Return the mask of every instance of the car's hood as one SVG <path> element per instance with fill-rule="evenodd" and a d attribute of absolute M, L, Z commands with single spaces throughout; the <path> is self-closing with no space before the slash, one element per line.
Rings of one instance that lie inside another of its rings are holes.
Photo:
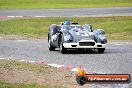
<path fill-rule="evenodd" d="M 88 40 L 92 40 L 90 39 L 94 40 L 94 35 L 92 34 L 93 33 L 86 30 L 74 29 L 70 30 L 69 29 L 69 33 L 70 33 L 74 40 L 74 42 L 77 42 L 83 39 Z"/>
<path fill-rule="evenodd" d="M 87 30 L 73 29 L 69 30 L 65 30 L 61 31 L 64 33 L 65 38 L 72 40 L 72 42 L 78 42 L 82 40 L 94 40 L 96 42 L 105 44 L 107 41 L 105 37 L 105 33 L 103 33 L 103 30 L 99 29 L 100 30 L 96 30 L 92 32 L 90 32 Z"/>
<path fill-rule="evenodd" d="M 88 36 L 92 34 L 93 33 L 86 30 L 77 29 L 73 29 L 69 31 L 70 33 L 75 35 L 78 36 Z"/>

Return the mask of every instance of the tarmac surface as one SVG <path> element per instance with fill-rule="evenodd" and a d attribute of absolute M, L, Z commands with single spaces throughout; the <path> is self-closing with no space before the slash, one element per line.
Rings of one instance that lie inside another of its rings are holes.
<path fill-rule="evenodd" d="M 132 41 L 112 41 L 107 44 L 105 52 L 102 54 L 98 54 L 97 52 L 93 51 L 90 52 L 86 51 L 76 51 L 70 52 L 66 54 L 61 54 L 58 48 L 54 51 L 49 51 L 47 46 L 48 46 L 47 40 L 8 40 L 0 39 L 0 58 L 20 59 L 32 60 L 37 61 L 45 61 L 49 63 L 54 64 L 64 65 L 77 67 L 80 65 L 87 69 L 88 72 L 104 73 L 111 74 L 128 74 L 132 75 Z M 115 87 L 115 84 L 114 87 L 92 87 L 90 88 L 131 88 L 132 86 L 132 84 L 129 84 L 129 87 L 127 85 L 124 87 L 119 86 Z"/>
<path fill-rule="evenodd" d="M 25 9 L 27 10 L 23 9 L 16 10 L 6 9 L 0 9 L 0 16 L 29 16 L 44 17 L 49 17 L 54 16 L 52 17 L 67 16 L 82 16 L 95 17 L 110 16 L 132 16 L 132 7 L 113 7 L 111 8 L 89 8 L 73 9 Z"/>

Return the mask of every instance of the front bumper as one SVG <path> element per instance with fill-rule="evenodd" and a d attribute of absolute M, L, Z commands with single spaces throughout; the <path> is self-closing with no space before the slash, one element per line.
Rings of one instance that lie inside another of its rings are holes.
<path fill-rule="evenodd" d="M 84 48 L 88 49 L 86 48 L 90 49 L 103 48 L 105 48 L 105 44 L 97 43 L 93 40 L 82 40 L 77 43 L 63 43 L 63 46 L 66 48 L 83 48 L 86 49 Z M 79 44 L 82 43 L 84 45 Z M 85 43 L 86 43 L 86 44 L 85 45 Z"/>

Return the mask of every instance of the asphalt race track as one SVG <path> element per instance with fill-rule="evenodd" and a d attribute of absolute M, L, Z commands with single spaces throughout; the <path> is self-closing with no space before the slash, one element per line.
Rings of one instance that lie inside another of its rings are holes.
<path fill-rule="evenodd" d="M 38 17 L 42 16 L 46 17 L 44 16 L 48 17 L 53 16 L 57 17 L 60 16 L 84 16 L 95 17 L 99 16 L 97 17 L 104 16 L 132 16 L 132 7 L 113 7 L 111 8 L 90 8 L 74 9 L 35 9 L 19 10 L 12 10 L 4 9 L 2 10 L 1 8 L 0 12 L 0 16 L 37 16 L 35 17 L 39 16 Z"/>
<path fill-rule="evenodd" d="M 48 45 L 47 40 L 8 40 L 0 39 L 0 58 L 5 58 L 18 59 L 22 59 L 40 61 L 45 61 L 52 64 L 53 63 L 55 63 L 61 65 L 68 65 L 76 67 L 80 65 L 81 65 L 86 68 L 88 72 L 105 73 L 111 73 L 111 74 L 115 73 L 119 74 L 122 73 L 131 74 L 132 76 L 132 41 L 117 41 L 109 42 L 106 47 L 106 51 L 102 54 L 99 54 L 93 51 L 88 52 L 86 51 L 81 52 L 77 51 L 74 51 L 67 54 L 63 54 L 63 56 L 59 51 L 59 49 L 55 49 L 57 50 L 55 51 L 50 52 L 47 47 Z M 127 87 L 109 87 L 112 88 L 129 88 Z M 100 88 L 104 88 L 106 87 L 102 87 Z M 129 85 L 130 88 L 131 88 L 130 86 L 132 85 Z M 108 86 L 107 88 L 109 88 Z"/>

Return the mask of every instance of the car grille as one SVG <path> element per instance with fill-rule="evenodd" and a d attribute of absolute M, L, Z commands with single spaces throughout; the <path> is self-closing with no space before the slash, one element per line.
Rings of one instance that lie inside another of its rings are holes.
<path fill-rule="evenodd" d="M 79 45 L 82 46 L 94 46 L 96 44 L 93 42 L 79 42 Z"/>

